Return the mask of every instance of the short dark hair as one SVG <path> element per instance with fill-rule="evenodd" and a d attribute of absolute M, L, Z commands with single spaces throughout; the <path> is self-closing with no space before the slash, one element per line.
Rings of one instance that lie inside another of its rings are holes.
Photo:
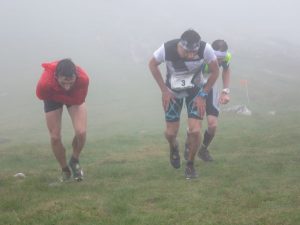
<path fill-rule="evenodd" d="M 224 52 L 228 50 L 228 46 L 225 40 L 218 39 L 216 40 L 212 43 L 212 48 L 216 51 L 220 51 Z"/>
<path fill-rule="evenodd" d="M 66 58 L 68 59 L 63 59 L 59 61 L 56 67 L 55 75 L 58 76 L 72 76 L 77 75 L 76 70 L 76 65 L 71 61 L 73 60 Z"/>
<path fill-rule="evenodd" d="M 193 51 L 195 49 L 199 49 L 200 45 L 201 38 L 199 34 L 194 30 L 192 29 L 187 29 L 181 36 L 180 41 L 185 49 Z"/>

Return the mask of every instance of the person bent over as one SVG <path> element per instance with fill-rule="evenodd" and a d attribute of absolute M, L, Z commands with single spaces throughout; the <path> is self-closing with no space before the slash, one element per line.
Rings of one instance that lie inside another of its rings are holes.
<path fill-rule="evenodd" d="M 88 92 L 89 78 L 87 74 L 83 69 L 76 65 L 69 59 L 64 59 L 49 63 L 43 63 L 42 66 L 44 70 L 38 82 L 36 89 L 36 94 L 38 98 L 44 101 L 44 109 L 46 122 L 49 132 L 52 150 L 62 170 L 62 181 L 66 181 L 70 180 L 72 175 L 75 180 L 81 181 L 83 177 L 83 171 L 79 163 L 79 157 L 86 141 L 87 113 L 85 101 Z M 62 139 L 61 132 L 63 107 L 65 105 L 71 119 L 75 134 L 72 143 L 73 152 L 68 164 L 66 160 L 66 150 L 62 143 Z"/>

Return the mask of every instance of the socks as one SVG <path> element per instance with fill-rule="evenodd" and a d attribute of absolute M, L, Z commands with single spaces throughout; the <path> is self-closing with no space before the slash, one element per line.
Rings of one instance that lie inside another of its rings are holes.
<path fill-rule="evenodd" d="M 209 134 L 207 130 L 206 130 L 204 134 L 204 136 L 203 145 L 207 147 L 211 142 L 214 136 L 214 135 Z"/>
<path fill-rule="evenodd" d="M 65 172 L 70 172 L 70 170 L 68 166 L 64 167 L 66 168 L 62 168 L 62 171 Z"/>
<path fill-rule="evenodd" d="M 75 158 L 72 156 L 70 160 L 70 162 L 75 163 L 79 163 L 79 160 Z"/>
<path fill-rule="evenodd" d="M 194 161 L 188 160 L 186 165 L 189 166 L 193 166 L 194 165 Z"/>

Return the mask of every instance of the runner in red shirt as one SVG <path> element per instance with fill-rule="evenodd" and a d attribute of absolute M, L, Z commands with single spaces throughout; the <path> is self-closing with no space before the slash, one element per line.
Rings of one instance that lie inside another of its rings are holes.
<path fill-rule="evenodd" d="M 36 94 L 38 98 L 44 101 L 44 109 L 46 116 L 46 121 L 50 136 L 52 150 L 62 169 L 62 181 L 66 181 L 71 179 L 71 174 L 73 174 L 73 178 L 78 181 L 81 181 L 83 177 L 83 172 L 79 163 L 79 156 L 85 143 L 86 138 L 87 116 L 85 100 L 88 90 L 89 80 L 88 76 L 83 69 L 76 65 L 69 59 L 62 59 L 62 60 L 50 63 L 46 63 L 42 64 L 44 71 L 38 83 L 36 90 Z M 66 159 L 66 152 L 61 139 L 61 123 L 62 119 L 63 105 L 66 105 L 74 127 L 75 135 L 72 143 L 73 153 L 68 165 Z"/>

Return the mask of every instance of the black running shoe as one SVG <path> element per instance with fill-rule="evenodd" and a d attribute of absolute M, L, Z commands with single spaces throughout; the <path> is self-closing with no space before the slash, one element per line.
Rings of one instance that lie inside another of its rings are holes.
<path fill-rule="evenodd" d="M 202 144 L 198 153 L 198 157 L 204 161 L 207 162 L 209 162 L 213 161 L 213 158 L 211 157 L 209 152 L 206 146 L 203 145 Z"/>
<path fill-rule="evenodd" d="M 71 172 L 69 171 L 62 171 L 61 178 L 59 180 L 62 182 L 70 182 L 71 180 Z"/>
<path fill-rule="evenodd" d="M 192 161 L 188 161 L 185 169 L 185 176 L 187 180 L 192 179 L 194 179 L 198 177 L 197 173 L 196 172 Z"/>
<path fill-rule="evenodd" d="M 179 154 L 178 143 L 175 147 L 171 148 L 170 149 L 170 162 L 172 166 L 176 169 L 180 168 L 180 156 Z"/>

